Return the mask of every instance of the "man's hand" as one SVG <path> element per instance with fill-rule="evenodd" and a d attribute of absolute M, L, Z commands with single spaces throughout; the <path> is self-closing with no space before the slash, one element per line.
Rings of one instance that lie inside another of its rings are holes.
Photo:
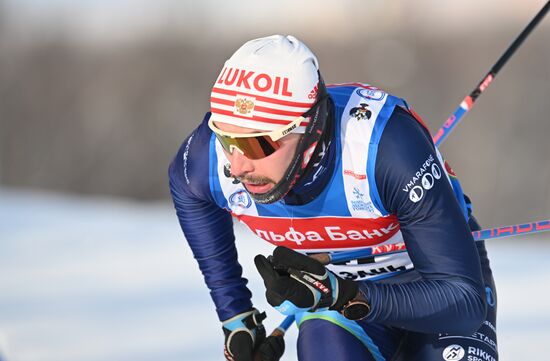
<path fill-rule="evenodd" d="M 239 314 L 227 320 L 222 323 L 222 328 L 225 336 L 224 351 L 225 358 L 229 361 L 253 361 L 254 352 L 265 339 L 266 335 L 265 329 L 261 322 L 266 318 L 265 312 L 260 313 L 255 308 L 253 310 Z"/>
<path fill-rule="evenodd" d="M 277 334 L 275 330 L 271 335 L 267 337 L 265 341 L 260 344 L 258 352 L 255 355 L 254 361 L 279 361 L 283 354 L 285 349 L 284 334 Z"/>
<path fill-rule="evenodd" d="M 285 247 L 277 247 L 269 258 L 259 255 L 255 257 L 255 264 L 264 281 L 267 301 L 281 313 L 287 315 L 305 311 L 311 311 L 331 309 L 340 311 L 345 304 L 356 296 L 358 288 L 357 284 L 350 280 L 343 280 L 329 271 L 318 261 Z"/>
<path fill-rule="evenodd" d="M 266 333 L 262 322 L 266 317 L 265 312 L 260 313 L 255 309 L 242 313 L 222 323 L 222 328 L 225 335 L 224 352 L 226 360 L 231 361 L 278 361 L 284 352 L 284 341 L 282 337 L 278 336 L 270 336 L 266 338 Z"/>

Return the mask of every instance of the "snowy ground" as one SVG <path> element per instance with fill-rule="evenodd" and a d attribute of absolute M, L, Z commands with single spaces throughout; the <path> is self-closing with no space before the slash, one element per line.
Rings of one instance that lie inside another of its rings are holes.
<path fill-rule="evenodd" d="M 201 276 L 183 238 L 170 203 L 146 204 L 108 199 L 86 198 L 0 189 L 0 361 L 4 352 L 7 361 L 200 361 L 221 360 L 222 333 Z M 499 344 L 501 360 L 550 360 L 545 351 L 550 334 L 550 319 L 547 257 L 550 253 L 550 233 L 530 237 L 488 241 L 499 294 Z M 275 327 L 282 318 L 263 301 L 260 279 L 253 268 L 252 259 L 256 253 L 268 254 L 271 248 L 238 227 L 241 260 L 255 296 L 254 304 L 268 311 L 267 329 Z M 296 360 L 294 346 L 296 331 L 294 326 L 287 336 L 287 351 L 283 360 Z"/>

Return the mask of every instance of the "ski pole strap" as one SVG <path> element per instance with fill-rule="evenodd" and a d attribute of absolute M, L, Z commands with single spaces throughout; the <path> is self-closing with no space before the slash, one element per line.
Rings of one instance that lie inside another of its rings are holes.
<path fill-rule="evenodd" d="M 287 271 L 292 278 L 305 285 L 311 290 L 316 290 L 319 294 L 319 299 L 311 310 L 313 312 L 317 310 L 330 307 L 335 302 L 332 291 L 337 285 L 335 278 L 327 269 L 324 275 L 317 275 L 308 272 L 297 270 L 293 268 L 288 268 Z M 322 281 L 328 279 L 331 287 L 327 287 Z"/>
<path fill-rule="evenodd" d="M 545 5 L 532 20 L 508 48 L 505 52 L 485 76 L 474 90 L 467 96 L 463 100 L 455 111 L 445 122 L 433 138 L 435 145 L 438 146 L 443 142 L 465 114 L 470 110 L 481 93 L 485 91 L 490 84 L 494 79 L 499 71 L 519 47 L 531 32 L 544 17 L 550 8 L 550 0 Z"/>

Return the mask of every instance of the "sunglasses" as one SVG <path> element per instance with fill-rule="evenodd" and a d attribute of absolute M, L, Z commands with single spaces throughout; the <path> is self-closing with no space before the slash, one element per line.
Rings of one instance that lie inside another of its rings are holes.
<path fill-rule="evenodd" d="M 236 149 L 242 154 L 252 160 L 261 159 L 270 155 L 281 147 L 280 139 L 289 134 L 294 130 L 299 127 L 301 122 L 308 120 L 302 116 L 300 116 L 287 125 L 273 131 L 257 133 L 232 133 L 223 131 L 216 126 L 210 117 L 208 124 L 209 128 L 213 131 L 224 150 L 231 154 Z"/>

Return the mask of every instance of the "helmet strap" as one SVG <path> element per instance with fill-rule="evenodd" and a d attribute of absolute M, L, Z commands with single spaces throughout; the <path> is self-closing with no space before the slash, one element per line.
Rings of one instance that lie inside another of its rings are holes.
<path fill-rule="evenodd" d="M 292 188 L 300 178 L 304 174 L 311 168 L 315 161 L 312 161 L 315 155 L 321 152 L 323 147 L 321 140 L 323 136 L 329 114 L 329 107 L 328 105 L 330 100 L 323 81 L 319 74 L 319 89 L 318 93 L 319 103 L 315 108 L 306 129 L 297 146 L 296 152 L 294 157 L 282 178 L 271 190 L 265 193 L 254 193 L 250 192 L 251 197 L 258 203 L 263 204 L 268 204 L 276 202 L 283 198 Z"/>

